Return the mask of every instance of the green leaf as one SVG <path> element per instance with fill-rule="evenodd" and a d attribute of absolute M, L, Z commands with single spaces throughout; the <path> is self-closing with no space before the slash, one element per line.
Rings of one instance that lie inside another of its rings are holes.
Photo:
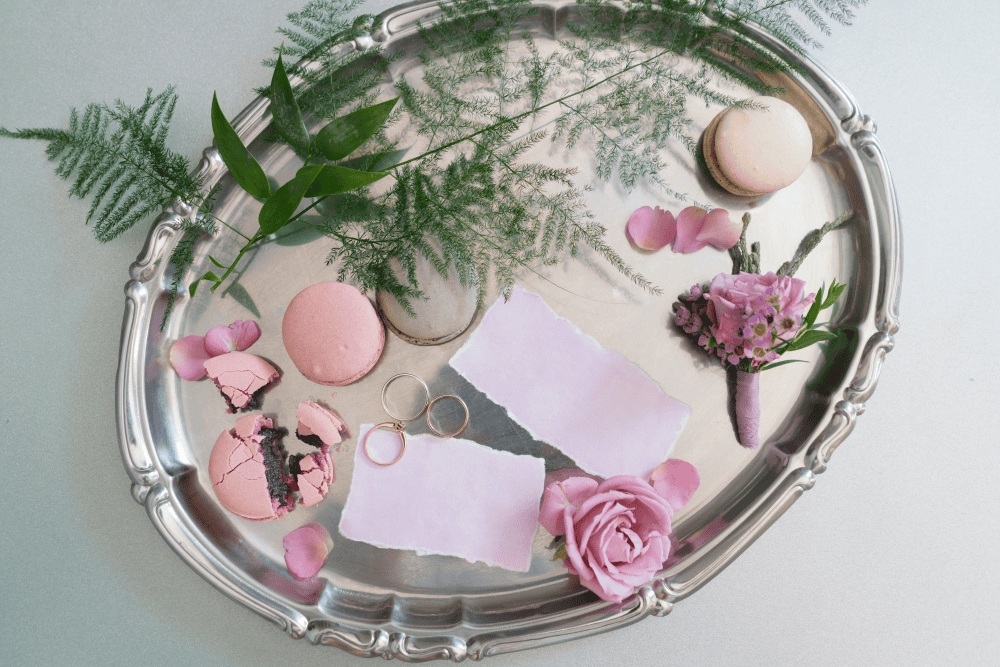
<path fill-rule="evenodd" d="M 821 309 L 826 309 L 832 306 L 839 297 L 846 287 L 846 284 L 838 284 L 835 279 L 830 288 L 826 299 L 823 303 Z"/>
<path fill-rule="evenodd" d="M 823 288 L 821 287 L 817 292 L 814 301 L 803 320 L 803 329 L 811 329 L 821 309 L 821 303 L 823 296 Z"/>
<path fill-rule="evenodd" d="M 288 144 L 297 151 L 308 154 L 310 147 L 310 137 L 305 125 L 284 67 L 280 52 L 272 77 L 271 86 L 271 110 L 275 127 Z"/>
<path fill-rule="evenodd" d="M 561 543 L 554 553 L 551 561 L 562 560 L 566 559 L 568 557 L 567 550 L 567 546 L 565 542 Z"/>
<path fill-rule="evenodd" d="M 800 362 L 805 363 L 805 360 L 797 359 L 788 359 L 774 362 L 762 365 L 758 368 L 758 372 L 769 370 L 776 367 L 792 363 Z"/>
<path fill-rule="evenodd" d="M 794 339 L 785 347 L 784 351 L 789 351 L 802 349 L 816 343 L 826 340 L 836 339 L 836 334 L 830 332 L 817 330 L 809 330 Z"/>
<path fill-rule="evenodd" d="M 209 254 L 208 256 L 210 260 L 215 266 L 219 268 L 226 269 L 228 268 L 228 266 L 221 263 L 217 260 L 211 255 Z"/>
<path fill-rule="evenodd" d="M 194 281 L 189 288 L 189 293 L 191 297 L 194 297 L 199 283 L 203 280 L 209 280 L 218 285 L 220 281 L 219 277 L 211 271 L 206 271 L 203 275 Z"/>
<path fill-rule="evenodd" d="M 333 120 L 318 132 L 316 139 L 317 146 L 329 160 L 334 161 L 344 159 L 376 133 L 385 122 L 399 98 L 397 97 L 391 100 L 360 109 Z"/>
<path fill-rule="evenodd" d="M 284 247 L 291 247 L 306 244 L 324 236 L 324 233 L 312 225 L 305 222 L 308 216 L 304 216 L 286 225 L 273 236 L 273 244 Z M 323 224 L 318 216 L 314 216 L 309 218 L 317 224 Z"/>
<path fill-rule="evenodd" d="M 388 172 L 372 172 L 356 170 L 336 165 L 324 165 L 306 193 L 306 197 L 318 197 L 342 193 L 362 187 L 388 176 Z"/>
<path fill-rule="evenodd" d="M 310 186 L 324 167 L 317 165 L 310 165 L 300 169 L 295 177 L 277 190 L 264 204 L 259 214 L 260 233 L 264 236 L 273 234 L 286 225 L 298 207 Z"/>
<path fill-rule="evenodd" d="M 261 199 L 267 199 L 271 193 L 270 187 L 264 171 L 242 142 L 222 111 L 217 99 L 217 95 L 213 94 L 213 99 L 211 113 L 213 132 L 216 144 L 223 160 L 237 184 L 252 196 Z"/>

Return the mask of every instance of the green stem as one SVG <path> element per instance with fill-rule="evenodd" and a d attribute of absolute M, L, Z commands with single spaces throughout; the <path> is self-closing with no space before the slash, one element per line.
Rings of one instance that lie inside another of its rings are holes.
<path fill-rule="evenodd" d="M 610 81 L 632 70 L 643 66 L 673 52 L 669 50 L 665 50 L 640 62 L 632 64 L 592 84 L 586 86 L 574 92 L 511 117 L 493 123 L 473 133 L 446 143 L 436 148 L 426 151 L 422 154 L 398 163 L 387 168 L 386 170 L 397 168 L 431 155 L 436 154 L 456 145 L 507 124 L 518 122 L 551 106 L 564 103 L 568 99 L 581 95 Z"/>
<path fill-rule="evenodd" d="M 226 271 L 210 289 L 210 292 L 214 292 L 217 287 L 220 286 L 233 271 L 242 257 L 251 247 L 254 243 L 264 238 L 258 231 L 253 238 L 249 239 L 248 243 L 243 246 L 234 260 L 229 266 Z"/>

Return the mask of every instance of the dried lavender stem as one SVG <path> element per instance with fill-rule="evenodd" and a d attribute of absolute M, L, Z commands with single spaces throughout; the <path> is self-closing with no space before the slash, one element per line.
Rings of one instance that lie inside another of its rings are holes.
<path fill-rule="evenodd" d="M 854 216 L 854 211 L 850 209 L 834 220 L 825 224 L 820 228 L 809 232 L 802 241 L 796 254 L 792 261 L 784 263 L 777 272 L 777 276 L 793 276 L 801 264 L 811 251 L 817 247 L 826 234 L 851 220 Z"/>
<path fill-rule="evenodd" d="M 732 272 L 734 275 L 738 274 L 742 271 L 750 273 L 759 273 L 759 253 L 760 247 L 758 242 L 753 243 L 748 253 L 746 242 L 746 234 L 751 218 L 750 213 L 745 213 L 742 218 L 743 228 L 741 235 L 737 244 L 729 250 L 730 255 L 733 261 L 733 268 Z"/>

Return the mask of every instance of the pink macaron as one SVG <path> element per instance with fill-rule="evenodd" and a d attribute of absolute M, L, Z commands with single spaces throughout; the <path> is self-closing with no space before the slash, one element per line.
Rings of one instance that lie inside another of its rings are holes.
<path fill-rule="evenodd" d="M 294 508 L 295 502 L 285 465 L 285 453 L 281 441 L 287 430 L 274 427 L 272 419 L 256 414 L 240 417 L 233 428 L 221 433 L 211 453 L 208 469 L 213 488 L 221 505 L 234 514 L 251 521 L 266 521 L 279 518 Z"/>
<path fill-rule="evenodd" d="M 369 372 L 379 360 L 385 344 L 385 329 L 369 299 L 353 286 L 335 282 L 323 282 L 307 287 L 296 295 L 288 305 L 282 321 L 282 335 L 285 348 L 294 364 L 305 377 L 319 384 L 341 386 L 357 381 Z"/>
<path fill-rule="evenodd" d="M 790 185 L 802 175 L 811 160 L 813 147 L 810 129 L 803 115 L 790 104 L 777 98 L 764 96 L 751 99 L 756 108 L 729 108 L 717 115 L 705 130 L 702 146 L 706 165 L 713 179 L 723 188 L 733 194 L 748 197 L 756 197 L 774 192 Z"/>

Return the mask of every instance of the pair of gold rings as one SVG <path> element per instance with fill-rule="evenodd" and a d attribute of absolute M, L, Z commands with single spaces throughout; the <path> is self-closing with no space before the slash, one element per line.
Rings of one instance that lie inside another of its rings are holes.
<path fill-rule="evenodd" d="M 453 437 L 461 433 L 468 424 L 469 420 L 469 411 L 467 405 L 459 396 L 451 394 L 443 395 L 431 399 L 429 389 L 425 382 L 417 376 L 409 373 L 399 373 L 390 378 L 383 387 L 381 399 L 384 410 L 394 421 L 381 423 L 373 427 L 366 433 L 362 443 L 366 455 L 374 464 L 382 466 L 389 466 L 399 461 L 405 452 L 406 442 L 404 430 L 406 422 L 419 418 L 422 414 L 426 414 L 426 421 L 429 429 L 439 437 Z M 423 404 L 415 414 L 407 417 L 394 415 L 387 405 L 387 391 L 392 382 L 402 377 L 409 377 L 418 381 L 424 390 L 425 398 Z M 458 429 L 451 433 L 444 433 L 437 430 L 431 422 L 431 412 L 435 404 L 439 401 L 448 398 L 457 400 L 462 407 L 465 413 L 464 421 Z M 398 454 L 392 461 L 386 462 L 380 461 L 373 457 L 368 447 L 368 437 L 378 429 L 390 430 L 396 433 L 400 439 L 400 448 Z"/>

